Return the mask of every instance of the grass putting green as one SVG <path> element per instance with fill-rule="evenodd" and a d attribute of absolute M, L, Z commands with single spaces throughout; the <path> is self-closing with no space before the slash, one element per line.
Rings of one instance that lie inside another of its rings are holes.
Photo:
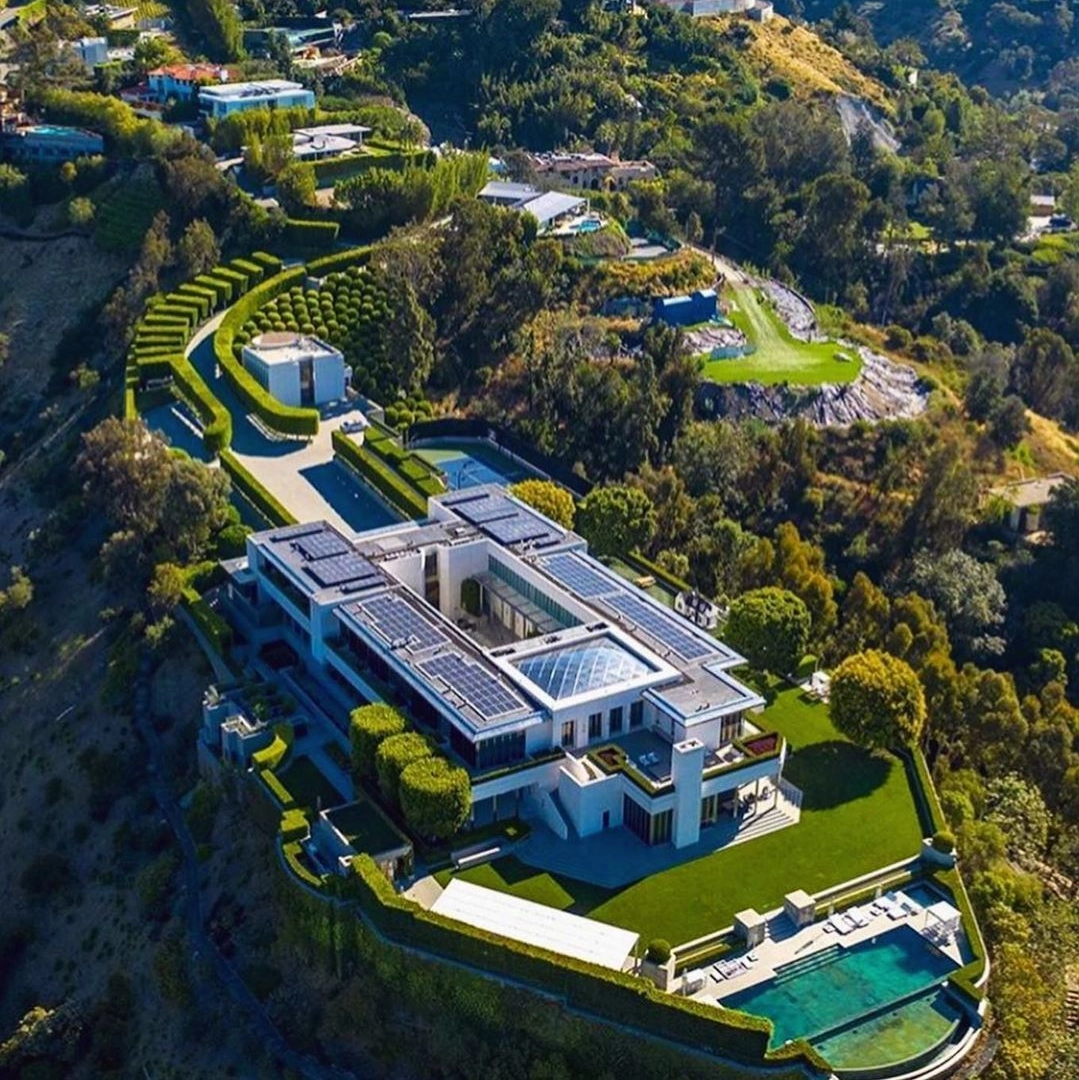
<path fill-rule="evenodd" d="M 403 846 L 407 841 L 371 802 L 362 795 L 355 803 L 335 810 L 329 816 L 334 826 L 360 851 L 375 855 Z"/>
<path fill-rule="evenodd" d="M 320 805 L 323 810 L 340 805 L 344 800 L 338 791 L 309 757 L 303 756 L 292 761 L 279 776 L 281 782 L 293 797 L 298 805 L 313 811 Z"/>
<path fill-rule="evenodd" d="M 439 874 L 442 885 L 454 877 L 639 932 L 644 940 L 661 937 L 677 945 L 730 925 L 735 912 L 751 906 L 762 912 L 781 906 L 784 894 L 801 887 L 811 894 L 916 854 L 922 839 L 914 799 L 902 762 L 890 755 L 870 753 L 842 738 L 832 725 L 825 706 L 814 702 L 796 688 L 783 690 L 764 715 L 763 724 L 784 733 L 793 748 L 784 775 L 804 792 L 801 822 L 797 825 L 677 866 L 615 891 L 534 869 L 511 857 L 460 872 Z"/>
<path fill-rule="evenodd" d="M 757 349 L 752 355 L 740 358 L 706 360 L 702 373 L 704 378 L 717 383 L 734 383 L 755 382 L 766 385 L 785 383 L 796 385 L 818 385 L 826 383 L 845 383 L 853 381 L 861 371 L 862 363 L 854 349 L 845 347 L 836 342 L 806 343 L 795 338 L 769 303 L 758 300 L 756 288 L 735 285 L 732 289 L 734 306 L 730 314 L 731 320 Z"/>

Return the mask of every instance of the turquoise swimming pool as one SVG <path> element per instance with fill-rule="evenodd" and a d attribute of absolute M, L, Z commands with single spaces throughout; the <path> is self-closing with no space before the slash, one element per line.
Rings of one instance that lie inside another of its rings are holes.
<path fill-rule="evenodd" d="M 905 925 L 850 948 L 836 944 L 779 968 L 771 980 L 721 999 L 722 1006 L 770 1018 L 774 1024 L 773 1046 L 800 1037 L 813 1039 L 939 984 L 957 965 L 933 947 L 915 930 Z M 915 1029 L 913 1036 L 921 1045 L 910 1046 L 912 1055 L 925 1046 Z"/>

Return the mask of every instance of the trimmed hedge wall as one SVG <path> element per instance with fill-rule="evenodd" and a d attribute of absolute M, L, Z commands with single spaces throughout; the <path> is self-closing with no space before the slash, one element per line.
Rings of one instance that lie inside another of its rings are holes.
<path fill-rule="evenodd" d="M 298 840 L 282 843 L 282 852 L 291 871 L 301 880 L 313 888 L 318 889 L 324 885 L 324 879 L 317 876 L 300 862 L 301 845 Z"/>
<path fill-rule="evenodd" d="M 334 452 L 388 499 L 393 506 L 409 517 L 420 518 L 427 516 L 427 500 L 365 446 L 359 446 L 339 431 L 335 430 L 331 437 Z"/>
<path fill-rule="evenodd" d="M 256 262 L 243 258 L 238 258 L 231 261 L 229 267 L 244 275 L 248 281 L 248 290 L 254 285 L 259 283 L 265 278 L 265 268 Z"/>
<path fill-rule="evenodd" d="M 186 357 L 179 353 L 172 358 L 171 368 L 173 380 L 183 396 L 195 407 L 204 425 L 204 445 L 211 454 L 218 455 L 231 444 L 232 432 L 231 414 L 210 390 L 198 372 Z"/>
<path fill-rule="evenodd" d="M 184 606 L 215 650 L 222 658 L 226 657 L 232 642 L 232 630 L 228 623 L 209 606 L 194 587 L 189 585 L 184 587 L 182 594 Z"/>
<path fill-rule="evenodd" d="M 283 810 L 287 810 L 295 807 L 295 800 L 273 771 L 269 769 L 257 770 L 256 775 Z"/>
<path fill-rule="evenodd" d="M 706 1005 L 659 991 L 650 982 L 490 934 L 424 910 L 398 896 L 367 854 L 359 856 L 352 863 L 356 902 L 368 921 L 389 940 L 517 980 L 566 999 L 569 1004 L 612 1022 L 626 1024 L 660 1038 L 672 1040 L 746 1064 L 763 1065 L 768 1061 L 768 1045 L 774 1025 L 767 1019 Z M 831 1071 L 822 1057 L 801 1039 L 783 1054 L 826 1076 Z"/>
<path fill-rule="evenodd" d="M 298 841 L 306 838 L 310 833 L 309 823 L 303 811 L 297 808 L 286 810 L 282 816 L 279 830 L 281 837 L 284 842 Z"/>
<path fill-rule="evenodd" d="M 327 251 L 336 242 L 340 228 L 339 223 L 331 221 L 299 220 L 290 218 L 286 220 L 283 238 L 284 245 L 290 250 L 308 252 Z"/>
<path fill-rule="evenodd" d="M 246 497 L 272 526 L 280 526 L 296 524 L 297 520 L 235 457 L 229 450 L 223 450 L 220 454 L 220 464 L 229 475 L 237 489 Z"/>
<path fill-rule="evenodd" d="M 368 245 L 327 255 L 308 261 L 306 265 L 306 269 L 309 275 L 315 277 L 323 277 L 335 272 L 339 272 L 354 266 L 365 266 L 369 261 L 372 248 Z"/>
<path fill-rule="evenodd" d="M 215 295 L 215 308 L 223 306 L 231 300 L 232 294 L 232 284 L 209 274 L 197 276 L 191 284 L 206 289 Z"/>
<path fill-rule="evenodd" d="M 254 412 L 271 428 L 289 435 L 315 435 L 319 426 L 319 415 L 316 409 L 291 407 L 281 404 L 258 383 L 243 366 L 234 351 L 235 337 L 249 317 L 267 302 L 292 286 L 301 284 L 305 276 L 304 267 L 296 267 L 276 276 L 257 286 L 230 308 L 214 335 L 214 348 L 217 361 L 229 382 L 247 408 Z"/>
<path fill-rule="evenodd" d="M 291 748 L 294 740 L 294 731 L 291 725 L 286 723 L 279 723 L 273 727 L 273 740 L 266 746 L 252 755 L 252 761 L 255 767 L 260 770 L 267 769 L 272 770 L 278 768 Z"/>
<path fill-rule="evenodd" d="M 283 262 L 278 256 L 262 251 L 255 251 L 249 257 L 250 261 L 260 266 L 265 271 L 265 275 L 270 276 L 275 275 L 281 271 L 283 266 Z"/>
<path fill-rule="evenodd" d="M 668 587 L 677 591 L 689 591 L 692 587 L 685 581 L 646 557 L 637 550 L 626 554 L 624 558 L 629 565 L 643 574 L 651 575 Z"/>

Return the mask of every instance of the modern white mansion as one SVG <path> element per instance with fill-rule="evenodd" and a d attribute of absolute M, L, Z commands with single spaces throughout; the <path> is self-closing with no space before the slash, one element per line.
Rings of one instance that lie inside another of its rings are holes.
<path fill-rule="evenodd" d="M 727 672 L 743 660 L 721 642 L 588 555 L 586 543 L 493 485 L 431 498 L 428 519 L 374 530 L 350 539 L 322 521 L 275 529 L 248 536 L 246 558 L 228 561 L 227 603 L 253 644 L 285 638 L 312 672 L 337 683 L 354 703 L 377 699 L 389 685 L 419 724 L 439 734 L 472 775 L 474 819 L 538 815 L 560 836 L 586 836 L 623 824 L 648 844 L 697 842 L 701 828 L 737 811 L 740 794 L 778 782 L 787 750 L 781 737 L 752 727 L 745 714 L 764 701 Z"/>

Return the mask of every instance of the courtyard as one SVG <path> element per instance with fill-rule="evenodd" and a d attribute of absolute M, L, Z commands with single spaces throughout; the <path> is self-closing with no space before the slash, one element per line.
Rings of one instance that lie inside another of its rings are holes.
<path fill-rule="evenodd" d="M 922 837 L 916 806 L 903 763 L 893 755 L 867 752 L 837 734 L 825 707 L 794 687 L 783 689 L 761 717 L 762 724 L 783 734 L 792 746 L 784 777 L 804 792 L 799 824 L 677 864 L 620 888 L 611 888 L 531 867 L 512 855 L 455 874 L 446 870 L 437 876 L 442 884 L 455 877 L 639 932 L 644 941 L 659 937 L 678 945 L 729 925 L 737 911 L 751 907 L 763 912 L 780 906 L 786 893 L 798 888 L 814 893 L 917 854 Z"/>

